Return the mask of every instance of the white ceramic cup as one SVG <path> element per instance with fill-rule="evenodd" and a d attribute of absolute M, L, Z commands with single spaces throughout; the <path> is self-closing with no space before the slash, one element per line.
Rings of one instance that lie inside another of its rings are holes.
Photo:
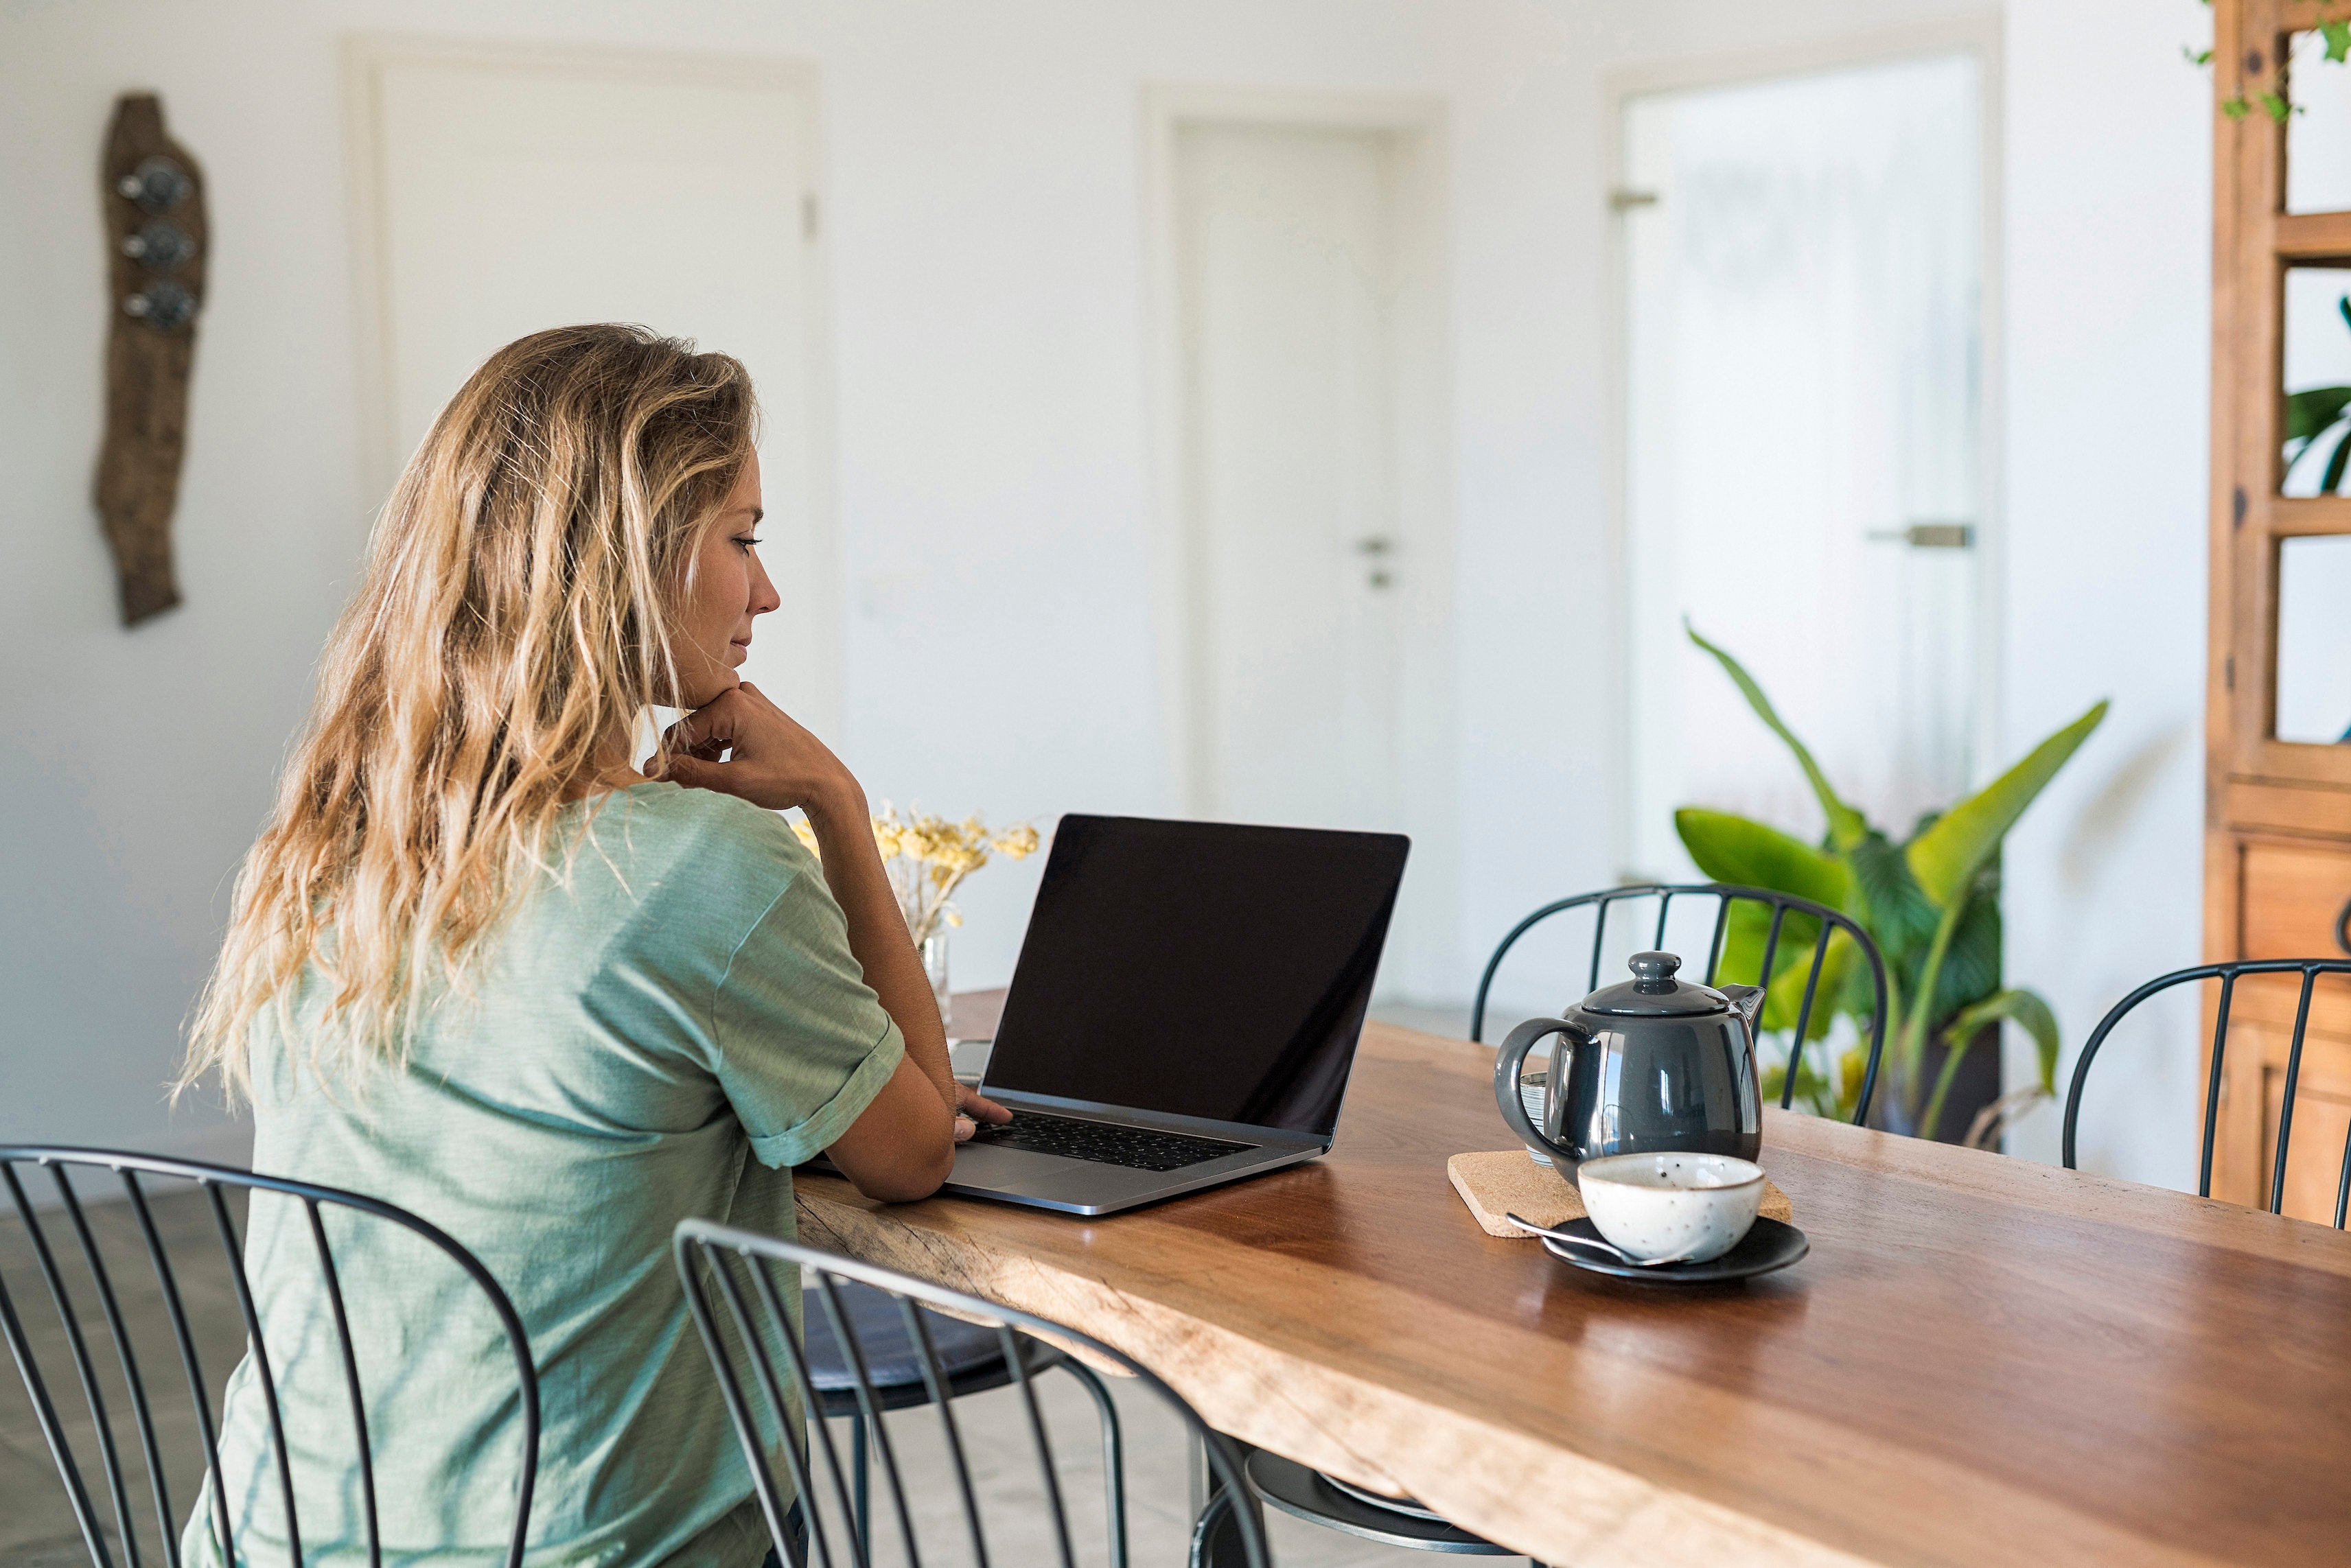
<path fill-rule="evenodd" d="M 1678 1152 L 1610 1156 L 1583 1161 L 1576 1176 L 1587 1212 L 1603 1237 L 1630 1257 L 1645 1261 L 1672 1258 L 1695 1262 L 1713 1260 L 1730 1251 L 1746 1235 L 1757 1216 L 1765 1188 L 1764 1171 L 1752 1162 L 1720 1155 Z"/>

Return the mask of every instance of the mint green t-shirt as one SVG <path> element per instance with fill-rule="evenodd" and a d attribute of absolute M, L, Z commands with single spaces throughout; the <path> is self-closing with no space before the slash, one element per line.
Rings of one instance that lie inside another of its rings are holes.
<path fill-rule="evenodd" d="M 543 1410 L 530 1563 L 755 1566 L 768 1546 L 751 1482 L 672 1262 L 672 1227 L 693 1215 L 789 1238 L 794 1218 L 789 1167 L 828 1147 L 872 1101 L 900 1062 L 904 1044 L 851 954 L 844 919 L 812 857 L 778 816 L 716 793 L 645 783 L 569 810 L 559 873 L 542 876 L 492 935 L 468 993 L 441 1001 L 414 1033 L 406 1067 L 327 1090 L 293 1063 L 274 1009 L 255 1025 L 256 1168 L 383 1198 L 436 1224 L 475 1253 L 512 1299 L 531 1341 Z M 489 1306 L 443 1254 L 385 1222 L 328 1210 L 326 1223 L 366 1390 L 386 1563 L 501 1562 L 507 1547 L 522 1425 L 512 1357 Z M 306 1561 L 364 1563 L 366 1542 L 351 1415 L 308 1217 L 296 1199 L 256 1195 L 244 1247 L 285 1417 Z M 222 1469 L 243 1561 L 280 1561 L 286 1534 L 266 1413 L 250 1354 L 231 1376 L 223 1409 Z M 189 1563 L 214 1563 L 207 1496 L 183 1533 Z M 316 1011 L 315 978 L 294 999 L 298 1022 Z"/>

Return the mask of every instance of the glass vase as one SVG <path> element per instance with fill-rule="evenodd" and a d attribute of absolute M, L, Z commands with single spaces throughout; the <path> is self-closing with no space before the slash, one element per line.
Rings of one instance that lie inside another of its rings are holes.
<path fill-rule="evenodd" d="M 951 1019 L 948 941 L 947 931 L 941 929 L 925 938 L 920 947 L 921 957 L 943 1024 L 952 1039 L 953 1032 Z"/>

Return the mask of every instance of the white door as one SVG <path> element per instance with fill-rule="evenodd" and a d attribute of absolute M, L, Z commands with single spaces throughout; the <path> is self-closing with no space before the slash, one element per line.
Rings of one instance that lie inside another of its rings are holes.
<path fill-rule="evenodd" d="M 1416 566 L 1399 533 L 1395 464 L 1394 145 L 1385 131 L 1196 123 L 1176 130 L 1174 182 L 1188 589 L 1190 808 L 1206 815 L 1265 822 L 1383 829 L 1398 826 L 1398 579 Z"/>
<path fill-rule="evenodd" d="M 371 55 L 363 45 L 355 58 L 363 157 L 372 155 L 387 473 L 413 450 L 444 401 L 490 351 L 533 330 L 589 321 L 631 321 L 737 357 L 751 370 L 763 410 L 764 558 L 785 602 L 762 622 L 745 673 L 820 732 L 838 735 L 840 644 L 838 566 L 822 461 L 813 78 L 796 67 L 663 57 L 502 56 L 456 45 L 446 54 L 393 45 Z"/>
<path fill-rule="evenodd" d="M 1629 101 L 1622 187 L 1629 312 L 1625 555 L 1629 572 L 1631 695 L 1628 873 L 1680 876 L 1690 869 L 1673 831 L 1673 809 L 1690 803 L 1746 813 L 1810 837 L 1823 825 L 1804 780 L 1712 660 L 1687 640 L 1684 620 L 1740 658 L 1843 793 L 1899 842 L 1922 811 L 1947 805 L 1970 785 L 1979 727 L 1984 593 L 1977 562 L 1986 520 L 1980 430 L 1982 249 L 1979 67 L 1971 55 L 1907 60 L 1729 87 L 1658 93 Z"/>

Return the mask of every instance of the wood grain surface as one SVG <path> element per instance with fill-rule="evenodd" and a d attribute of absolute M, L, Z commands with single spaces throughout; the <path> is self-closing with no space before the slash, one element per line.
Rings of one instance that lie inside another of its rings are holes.
<path fill-rule="evenodd" d="M 1554 1564 L 2344 1563 L 2351 1549 L 2351 1237 L 2314 1225 L 2050 1167 L 1768 1111 L 1761 1163 L 1792 1199 L 1813 1251 L 1794 1269 L 1735 1286 L 1669 1289 L 1593 1277 L 1480 1230 L 1447 1182 L 1447 1157 L 1496 1141 L 1489 1049 L 1375 1024 L 1366 1032 L 1333 1154 L 1310 1164 L 1131 1213 L 1090 1220 L 962 1199 L 879 1206 L 834 1178 L 805 1177 L 799 1188 L 802 1237 L 1083 1327 L 1155 1367 L 1223 1429 L 1363 1485 L 1417 1496 L 1468 1528 Z"/>

